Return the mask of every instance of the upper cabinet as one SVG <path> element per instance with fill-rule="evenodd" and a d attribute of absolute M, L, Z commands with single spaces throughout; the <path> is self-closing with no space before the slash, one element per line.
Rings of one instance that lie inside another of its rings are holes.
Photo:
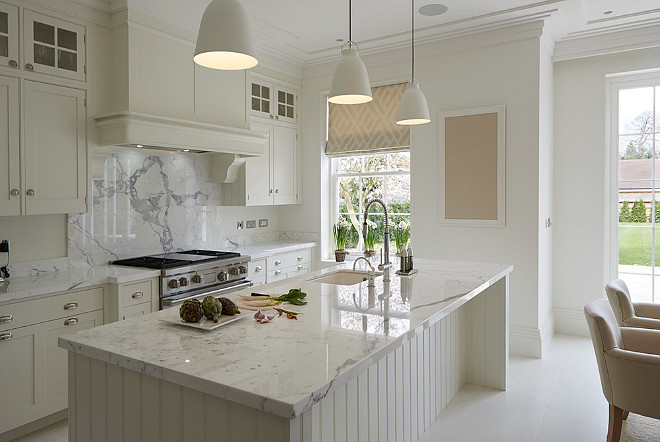
<path fill-rule="evenodd" d="M 85 27 L 30 11 L 25 9 L 23 19 L 23 43 L 24 69 L 26 70 L 78 80 L 86 81 L 85 54 Z"/>
<path fill-rule="evenodd" d="M 16 68 L 19 66 L 19 30 L 18 9 L 17 7 L 0 2 L 0 66 L 8 66 Z"/>
<path fill-rule="evenodd" d="M 251 113 L 253 116 L 271 119 L 284 122 L 293 123 L 297 123 L 297 110 L 298 94 L 296 90 L 280 83 L 269 80 L 264 77 L 255 74 L 252 78 L 250 86 L 250 95 L 248 100 L 250 104 Z"/>
<path fill-rule="evenodd" d="M 19 105 L 19 79 L 0 76 L 0 216 L 19 215 L 21 211 L 19 151 L 19 122 L 20 118 Z"/>

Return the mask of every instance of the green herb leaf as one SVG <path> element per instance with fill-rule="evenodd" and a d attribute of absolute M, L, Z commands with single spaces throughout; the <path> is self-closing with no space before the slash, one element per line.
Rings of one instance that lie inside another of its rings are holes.
<path fill-rule="evenodd" d="M 291 289 L 287 294 L 277 297 L 272 297 L 268 298 L 280 302 L 288 302 L 294 305 L 304 305 L 308 302 L 303 300 L 307 295 L 300 289 Z"/>

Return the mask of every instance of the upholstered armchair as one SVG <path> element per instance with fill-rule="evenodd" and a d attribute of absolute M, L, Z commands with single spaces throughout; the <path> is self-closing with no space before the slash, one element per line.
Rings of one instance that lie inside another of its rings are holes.
<path fill-rule="evenodd" d="M 660 420 L 660 331 L 626 327 L 620 328 L 609 304 L 606 300 L 596 300 L 585 305 L 584 310 L 596 356 L 604 395 L 609 404 L 609 415 L 608 442 L 618 442 L 621 434 L 622 421 L 631 412 Z"/>
<path fill-rule="evenodd" d="M 660 330 L 660 304 L 642 303 L 632 303 L 628 288 L 625 282 L 620 279 L 615 279 L 607 283 L 605 287 L 606 293 L 618 324 L 621 327 L 632 327 L 654 329 Z"/>

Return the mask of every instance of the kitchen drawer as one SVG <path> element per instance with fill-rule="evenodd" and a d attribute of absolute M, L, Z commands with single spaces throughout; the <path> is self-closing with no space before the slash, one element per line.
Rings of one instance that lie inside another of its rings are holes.
<path fill-rule="evenodd" d="M 275 269 L 292 267 L 301 264 L 306 264 L 311 263 L 311 249 L 306 249 L 293 252 L 291 252 L 274 256 L 268 258 L 267 263 L 269 274 Z"/>
<path fill-rule="evenodd" d="M 287 274 L 285 270 L 286 269 L 275 269 L 268 272 L 267 283 L 283 280 L 287 278 Z"/>
<path fill-rule="evenodd" d="M 146 315 L 151 313 L 151 303 L 149 302 L 133 305 L 129 307 L 125 307 L 122 312 L 122 320 L 124 320 L 142 316 Z"/>
<path fill-rule="evenodd" d="M 103 300 L 104 290 L 102 286 L 78 291 L 62 293 L 47 297 L 32 300 L 28 300 L 0 306 L 0 331 L 7 330 L 57 319 L 103 309 Z"/>
<path fill-rule="evenodd" d="M 265 277 L 261 278 L 255 279 L 250 279 L 250 283 L 251 281 L 253 285 L 252 287 L 254 287 L 262 285 L 266 283 L 266 281 Z"/>
<path fill-rule="evenodd" d="M 310 272 L 311 266 L 310 264 L 299 264 L 297 265 L 286 269 L 287 278 L 297 277 L 306 274 Z"/>
<path fill-rule="evenodd" d="M 124 285 L 122 288 L 123 306 L 126 307 L 145 303 L 146 302 L 151 303 L 152 289 L 151 279 Z"/>
<path fill-rule="evenodd" d="M 260 279 L 265 279 L 266 272 L 267 268 L 266 259 L 259 259 L 261 260 L 256 260 L 248 262 L 248 273 L 247 280 L 254 281 Z"/>

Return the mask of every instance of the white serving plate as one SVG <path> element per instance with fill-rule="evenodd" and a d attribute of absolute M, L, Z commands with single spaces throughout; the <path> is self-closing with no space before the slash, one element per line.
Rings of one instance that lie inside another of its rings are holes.
<path fill-rule="evenodd" d="M 185 322 L 179 316 L 168 318 L 159 318 L 160 321 L 204 330 L 212 330 L 237 321 L 243 319 L 249 315 L 246 313 L 240 313 L 232 316 L 228 315 L 221 315 L 219 320 L 216 324 L 211 320 L 205 317 L 197 323 Z"/>

